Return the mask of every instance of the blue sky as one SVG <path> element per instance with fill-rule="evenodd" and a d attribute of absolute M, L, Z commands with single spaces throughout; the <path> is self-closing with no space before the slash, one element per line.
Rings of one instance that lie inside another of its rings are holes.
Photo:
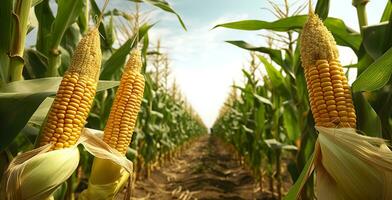
<path fill-rule="evenodd" d="M 254 19 L 270 21 L 277 20 L 274 16 L 264 8 L 272 9 L 267 0 L 167 0 L 181 16 L 187 27 L 188 31 L 183 30 L 174 15 L 164 12 L 149 5 L 142 4 L 142 11 L 148 14 L 149 22 L 159 22 L 150 32 L 151 47 L 155 46 L 157 40 L 160 39 L 164 52 L 168 53 L 170 60 L 172 74 L 187 99 L 203 119 L 207 126 L 211 126 L 215 119 L 230 90 L 233 80 L 240 84 L 243 79 L 241 69 L 247 65 L 250 59 L 249 52 L 223 42 L 227 40 L 244 40 L 257 46 L 265 44 L 265 39 L 258 34 L 266 32 L 256 31 L 242 31 L 219 28 L 211 30 L 216 24 L 247 19 Z M 352 0 L 331 0 L 329 16 L 340 18 L 350 27 L 358 31 L 358 23 L 355 9 L 351 4 Z M 367 8 L 369 24 L 374 24 L 378 22 L 387 0 L 371 0 L 368 4 Z M 130 12 L 134 9 L 134 2 L 119 0 L 110 0 L 108 7 Z M 342 64 L 355 63 L 357 59 L 351 50 L 339 47 Z M 288 0 L 290 4 L 297 2 L 295 7 L 308 0 Z M 271 0 L 278 4 L 283 5 L 284 0 Z M 97 2 L 102 6 L 103 0 Z M 35 37 L 31 33 L 28 38 Z M 317 0 L 312 0 L 314 6 Z M 355 72 L 351 78 L 355 77 Z"/>

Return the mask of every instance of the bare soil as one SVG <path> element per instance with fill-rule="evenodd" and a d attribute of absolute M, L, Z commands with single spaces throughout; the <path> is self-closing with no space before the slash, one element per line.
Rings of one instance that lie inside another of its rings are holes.
<path fill-rule="evenodd" d="M 218 139 L 215 139 L 206 135 L 196 140 L 177 158 L 152 171 L 150 178 L 136 182 L 132 199 L 136 200 L 151 199 L 163 200 L 170 199 L 177 199 L 186 200 L 190 199 L 209 200 L 219 200 L 223 199 L 227 200 L 264 199 L 262 200 L 273 199 L 270 194 L 265 192 L 261 194 L 260 189 L 249 171 L 240 165 L 238 161 L 227 151 Z M 262 184 L 267 186 L 267 183 Z"/>

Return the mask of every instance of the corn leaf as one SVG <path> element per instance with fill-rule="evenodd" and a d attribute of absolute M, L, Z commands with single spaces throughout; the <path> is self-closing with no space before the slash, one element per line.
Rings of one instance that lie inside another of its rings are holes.
<path fill-rule="evenodd" d="M 62 38 L 65 32 L 70 25 L 76 21 L 83 7 L 83 1 L 81 0 L 67 1 L 69 0 L 59 0 L 58 3 L 58 8 L 56 17 L 53 22 L 51 36 L 52 34 L 51 41 L 51 47 L 53 48 L 57 48 L 60 44 Z"/>
<path fill-rule="evenodd" d="M 25 66 L 26 72 L 27 70 L 28 75 L 25 75 L 25 79 L 40 78 L 44 77 L 47 67 L 47 59 L 44 55 L 37 51 L 32 49 L 26 49 L 24 53 Z"/>
<path fill-rule="evenodd" d="M 103 64 L 101 72 L 100 79 L 105 80 L 110 80 L 115 73 L 120 72 L 124 65 L 127 57 L 131 50 L 133 48 L 137 45 L 138 41 L 140 41 L 150 28 L 154 26 L 154 24 L 148 25 L 150 24 L 143 24 L 140 28 L 138 33 L 133 36 L 126 41 L 118 50 L 114 52 L 108 60 Z"/>
<path fill-rule="evenodd" d="M 295 183 L 290 189 L 286 196 L 282 199 L 287 200 L 294 200 L 299 198 L 300 193 L 308 178 L 314 169 L 314 162 L 316 159 L 316 153 L 313 153 L 306 163 L 299 177 Z"/>
<path fill-rule="evenodd" d="M 167 1 L 163 0 L 132 0 L 130 1 L 141 3 L 141 2 L 145 2 L 157 7 L 163 10 L 164 11 L 174 14 L 177 18 L 183 28 L 183 29 L 187 30 L 185 24 L 181 18 L 179 14 L 177 14 Z"/>
<path fill-rule="evenodd" d="M 362 93 L 355 93 L 353 97 L 355 103 L 356 113 L 357 113 L 358 129 L 362 131 L 364 133 L 369 136 L 382 138 L 382 126 L 381 121 L 379 117 L 367 100 L 364 97 Z"/>
<path fill-rule="evenodd" d="M 268 54 L 272 60 L 281 66 L 285 65 L 285 64 L 282 58 L 282 54 L 280 50 L 264 47 L 257 47 L 245 42 L 246 41 L 225 41 L 228 43 L 232 44 L 241 48 L 246 49 L 252 51 L 256 51 Z"/>
<path fill-rule="evenodd" d="M 91 14 L 95 20 L 95 23 L 97 23 L 98 16 L 102 15 L 101 14 L 101 11 L 97 4 L 95 0 L 90 0 L 91 7 L 90 10 Z M 102 20 L 101 23 L 99 25 L 99 31 L 102 38 L 107 38 L 105 29 L 105 25 Z M 106 40 L 101 40 L 101 45 L 105 47 L 108 47 L 108 43 L 107 45 Z"/>
<path fill-rule="evenodd" d="M 271 81 L 274 88 L 276 88 L 276 91 L 279 92 L 280 96 L 289 98 L 290 92 L 288 89 L 287 84 L 282 74 L 269 62 L 262 56 L 258 56 L 261 62 L 263 63 L 266 70 L 269 78 Z"/>
<path fill-rule="evenodd" d="M 49 4 L 49 0 L 45 0 L 34 8 L 35 10 L 35 14 L 39 23 L 38 24 L 37 40 L 36 45 L 36 49 L 41 53 L 47 56 L 49 52 L 50 47 L 51 29 L 54 19 L 55 19 L 50 8 Z"/>
<path fill-rule="evenodd" d="M 388 21 L 390 17 L 392 10 L 392 5 L 391 1 L 388 1 L 387 4 L 384 9 L 383 14 L 380 20 L 380 22 Z"/>
<path fill-rule="evenodd" d="M 255 94 L 253 94 L 256 99 L 261 103 L 267 104 L 271 106 L 273 106 L 270 100 L 266 98 L 254 93 Z"/>
<path fill-rule="evenodd" d="M 41 3 L 43 0 L 32 0 L 31 7 L 33 7 Z"/>
<path fill-rule="evenodd" d="M 323 20 L 325 20 L 328 16 L 329 9 L 330 3 L 330 1 L 328 0 L 318 0 L 315 8 L 315 13 L 318 14 L 319 17 Z"/>
<path fill-rule="evenodd" d="M 258 20 L 247 20 L 232 22 L 217 25 L 213 28 L 222 27 L 234 29 L 253 31 L 265 29 L 267 30 L 278 31 L 301 30 L 307 19 L 307 15 L 299 15 L 281 19 L 271 22 L 264 21 Z M 353 49 L 357 53 L 358 53 L 362 40 L 360 34 L 345 25 L 345 24 L 342 20 L 335 18 L 328 17 L 324 22 L 325 25 L 328 29 L 333 35 L 338 45 L 347 46 Z"/>
<path fill-rule="evenodd" d="M 12 11 L 13 1 L 11 0 L 4 0 L 6 1 L 2 1 L 2 5 L 0 7 L 0 27 L 2 27 L 0 33 L 0 85 L 2 81 L 3 82 L 7 82 L 8 77 L 9 59 L 7 52 L 9 52 L 11 43 L 10 44 L 11 39 L 12 27 Z"/>
<path fill-rule="evenodd" d="M 287 135 L 290 141 L 293 142 L 297 139 L 298 139 L 301 134 L 301 133 L 298 121 L 295 110 L 294 109 L 291 104 L 286 104 L 285 106 L 284 104 L 283 119 L 283 124 L 285 129 L 287 133 Z"/>
<path fill-rule="evenodd" d="M 392 65 L 391 67 L 392 59 L 392 48 L 391 48 L 376 60 L 362 72 L 352 85 L 352 88 L 354 92 L 363 91 L 373 91 L 379 89 L 385 85 L 390 79 L 390 77 L 392 73 Z"/>
<path fill-rule="evenodd" d="M 388 23 L 382 23 L 380 24 L 363 27 L 363 44 L 367 53 L 374 59 L 376 59 L 381 56 L 392 46 L 392 40 L 390 36 L 392 31 L 392 26 Z"/>
<path fill-rule="evenodd" d="M 2 150 L 13 141 L 13 140 L 23 128 L 41 103 L 45 100 L 45 98 L 56 93 L 59 85 L 61 81 L 61 77 L 56 77 L 54 78 L 45 78 L 13 82 L 0 89 L 0 119 L 2 122 L 0 125 L 0 150 Z M 97 92 L 118 86 L 118 81 L 101 81 L 98 85 Z"/>

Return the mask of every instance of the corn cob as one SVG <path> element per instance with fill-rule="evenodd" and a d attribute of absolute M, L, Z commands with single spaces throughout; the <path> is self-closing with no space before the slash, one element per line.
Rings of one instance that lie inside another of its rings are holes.
<path fill-rule="evenodd" d="M 330 127 L 347 127 L 356 128 L 356 117 L 350 90 L 347 79 L 338 58 L 338 52 L 335 41 L 332 35 L 323 24 L 316 14 L 310 12 L 308 21 L 305 25 L 301 37 L 301 58 L 304 69 L 307 85 L 312 113 L 317 126 Z"/>
<path fill-rule="evenodd" d="M 57 149 L 66 148 L 74 145 L 79 138 L 89 113 L 95 95 L 99 74 L 101 58 L 100 40 L 98 31 L 95 27 L 84 36 L 76 48 L 69 68 L 64 75 L 53 103 L 49 111 L 47 118 L 42 127 L 42 131 L 37 145 L 42 146 L 51 143 L 53 144 L 52 149 Z"/>
<path fill-rule="evenodd" d="M 129 59 L 125 67 L 115 99 L 104 131 L 103 141 L 120 152 L 120 153 L 125 154 L 128 146 L 130 144 L 138 113 L 140 109 L 140 105 L 143 98 L 144 86 L 145 83 L 144 76 L 140 73 L 141 65 L 142 67 L 140 51 L 136 50 L 132 51 Z"/>
<path fill-rule="evenodd" d="M 140 105 L 143 97 L 144 89 L 144 76 L 139 73 L 142 65 L 140 51 L 138 50 L 132 51 L 121 78 L 120 84 L 116 94 L 106 126 L 104 130 L 103 141 L 113 148 L 117 150 L 124 156 L 131 141 L 133 130 L 135 126 L 137 116 L 140 109 Z M 129 173 L 124 173 L 121 166 L 118 165 L 109 160 L 99 158 L 95 158 L 92 167 L 88 188 L 83 195 L 88 196 L 88 199 L 110 199 L 124 186 L 124 176 L 128 177 Z M 107 196 L 97 195 L 94 187 L 100 187 L 103 185 L 108 185 L 108 191 Z M 105 170 L 105 174 L 101 172 Z"/>

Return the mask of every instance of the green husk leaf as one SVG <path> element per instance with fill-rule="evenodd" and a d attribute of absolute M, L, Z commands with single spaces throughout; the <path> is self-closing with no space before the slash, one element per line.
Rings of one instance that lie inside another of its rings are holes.
<path fill-rule="evenodd" d="M 56 150 L 48 152 L 50 145 L 47 145 L 21 154 L 14 158 L 11 162 L 3 178 L 2 182 L 1 193 L 3 194 L 2 199 L 21 199 L 38 200 L 47 199 L 57 188 L 59 186 L 70 177 L 77 167 L 79 162 L 79 152 L 77 147 Z"/>

